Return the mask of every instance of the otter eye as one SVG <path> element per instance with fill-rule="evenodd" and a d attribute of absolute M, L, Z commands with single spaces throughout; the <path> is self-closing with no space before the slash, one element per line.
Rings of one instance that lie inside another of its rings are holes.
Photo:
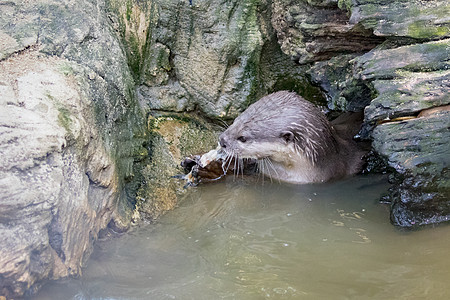
<path fill-rule="evenodd" d="M 283 133 L 282 131 L 280 135 L 284 140 L 284 141 L 288 143 L 288 142 L 292 142 L 295 138 L 294 134 L 290 131 L 283 131 Z"/>
<path fill-rule="evenodd" d="M 239 141 L 243 143 L 245 143 L 247 140 L 247 138 L 243 136 L 240 136 L 236 139 Z"/>

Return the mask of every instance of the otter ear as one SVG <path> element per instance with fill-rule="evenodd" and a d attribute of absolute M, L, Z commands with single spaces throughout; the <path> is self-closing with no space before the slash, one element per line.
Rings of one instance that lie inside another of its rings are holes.
<path fill-rule="evenodd" d="M 280 135 L 280 136 L 286 143 L 293 142 L 294 140 L 294 134 L 290 131 L 282 131 Z"/>

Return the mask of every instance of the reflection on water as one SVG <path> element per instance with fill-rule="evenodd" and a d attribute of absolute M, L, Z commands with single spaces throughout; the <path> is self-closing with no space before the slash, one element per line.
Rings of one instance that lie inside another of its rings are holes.
<path fill-rule="evenodd" d="M 401 299 L 441 299 L 450 297 L 450 262 L 448 258 L 450 246 L 450 227 L 445 226 L 414 232 L 402 232 L 390 225 L 388 208 L 377 203 L 378 197 L 388 189 L 384 178 L 359 176 L 345 181 L 319 185 L 292 185 L 248 183 L 239 180 L 206 185 L 191 189 L 178 208 L 162 217 L 157 224 L 143 225 L 119 237 L 98 242 L 82 278 L 47 284 L 34 299 L 344 299 L 350 298 Z"/>

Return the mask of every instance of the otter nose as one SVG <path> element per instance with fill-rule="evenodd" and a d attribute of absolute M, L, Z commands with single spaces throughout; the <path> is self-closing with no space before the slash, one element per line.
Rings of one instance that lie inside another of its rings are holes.
<path fill-rule="evenodd" d="M 222 134 L 219 138 L 219 143 L 222 148 L 226 148 L 227 146 L 226 140 L 225 139 L 223 135 Z"/>

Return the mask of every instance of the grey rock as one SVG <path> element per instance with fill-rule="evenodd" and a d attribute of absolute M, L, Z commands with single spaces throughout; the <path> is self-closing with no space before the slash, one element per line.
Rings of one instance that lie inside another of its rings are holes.
<path fill-rule="evenodd" d="M 145 133 L 144 120 L 134 92 L 134 83 L 121 46 L 108 20 L 104 3 L 87 1 L 9 1 L 0 5 L 0 34 L 2 38 L 0 68 L 1 143 L 0 181 L 0 295 L 11 299 L 33 293 L 48 279 L 80 275 L 82 267 L 89 255 L 100 231 L 109 225 L 118 230 L 129 227 L 140 169 L 135 166 L 147 153 L 142 146 Z"/>
<path fill-rule="evenodd" d="M 307 1 L 275 0 L 272 5 L 273 9 L 272 24 L 276 31 L 279 42 L 284 53 L 290 56 L 301 64 L 306 63 L 323 60 L 327 60 L 335 56 L 342 54 L 366 52 L 383 42 L 385 38 L 374 35 L 371 30 L 361 26 L 358 22 L 350 23 L 349 20 L 348 12 L 338 7 L 338 1 Z"/>
<path fill-rule="evenodd" d="M 421 117 L 407 121 L 388 123 L 377 126 L 373 132 L 373 148 L 387 159 L 387 163 L 399 174 L 389 196 L 392 203 L 391 219 L 394 224 L 404 227 L 414 227 L 446 221 L 450 221 L 450 178 L 449 174 L 450 160 L 450 148 L 448 144 L 450 137 L 450 111 L 443 111 L 427 117 Z"/>
<path fill-rule="evenodd" d="M 227 1 L 219 4 L 212 0 L 199 2 L 189 7 L 185 1 L 153 1 L 151 7 L 145 8 L 136 1 L 131 12 L 139 11 L 150 20 L 144 27 L 148 33 L 146 39 L 138 39 L 138 29 L 134 30 L 123 21 L 117 21 L 126 44 L 133 44 L 126 36 L 135 36 L 140 45 L 134 48 L 145 49 L 139 71 L 138 82 L 142 83 L 138 88 L 140 103 L 147 110 L 172 111 L 183 111 L 198 110 L 210 118 L 230 119 L 235 117 L 252 102 L 271 91 L 278 86 L 289 84 L 295 78 L 302 83 L 289 85 L 301 90 L 310 84 L 305 84 L 304 68 L 297 65 L 280 52 L 275 35 L 270 23 L 271 6 L 269 1 Z M 119 14 L 119 19 L 125 20 L 124 9 L 119 5 L 112 6 Z"/>
<path fill-rule="evenodd" d="M 366 82 L 356 79 L 353 73 L 354 65 L 354 59 L 357 55 L 340 55 L 327 61 L 316 63 L 307 71 L 313 83 L 318 85 L 326 93 L 328 108 L 332 110 L 341 111 L 363 111 L 365 107 L 371 103 L 372 99 L 372 90 Z"/>
<path fill-rule="evenodd" d="M 355 59 L 356 76 L 365 81 L 372 82 L 378 95 L 365 110 L 365 122 L 372 122 L 387 118 L 393 118 L 406 115 L 411 115 L 423 109 L 449 104 L 448 90 L 450 89 L 449 68 L 450 55 L 448 51 L 450 39 L 402 47 L 386 50 L 375 50 Z"/>
<path fill-rule="evenodd" d="M 89 255 L 93 242 L 101 228 L 106 228 L 118 199 L 118 181 L 116 168 L 102 142 L 96 129 L 93 108 L 80 94 L 73 79 L 64 75 L 59 69 L 69 63 L 61 59 L 47 59 L 34 52 L 28 52 L 1 63 L 2 84 L 14 93 L 2 95 L 1 124 L 1 151 L 2 161 L 0 166 L 1 214 L 0 231 L 2 236 L 0 265 L 1 289 L 2 294 L 11 297 L 32 291 L 48 277 L 55 278 L 79 274 L 84 257 Z"/>
<path fill-rule="evenodd" d="M 435 0 L 426 2 L 418 0 L 410 1 L 399 0 L 395 1 L 382 1 L 358 0 L 349 5 L 351 11 L 350 24 L 362 24 L 365 28 L 373 30 L 374 34 L 378 36 L 397 37 L 405 37 L 423 40 L 442 39 L 450 36 L 450 6 L 448 1 Z"/>

